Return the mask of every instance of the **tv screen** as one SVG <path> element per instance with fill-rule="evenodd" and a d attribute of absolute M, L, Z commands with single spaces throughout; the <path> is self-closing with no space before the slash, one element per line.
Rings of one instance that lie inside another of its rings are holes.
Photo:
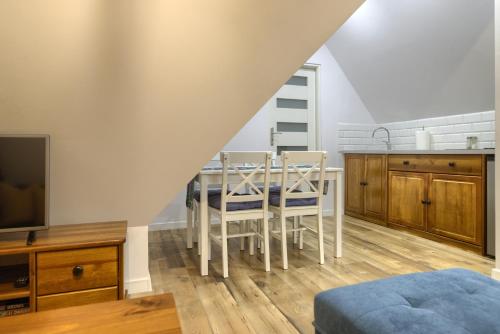
<path fill-rule="evenodd" d="M 26 231 L 43 229 L 48 227 L 48 207 L 49 191 L 48 187 L 49 163 L 49 136 L 22 136 L 0 135 L 0 232 Z"/>

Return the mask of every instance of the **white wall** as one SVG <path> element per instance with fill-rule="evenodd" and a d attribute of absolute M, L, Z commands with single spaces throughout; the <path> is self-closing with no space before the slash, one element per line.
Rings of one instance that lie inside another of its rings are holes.
<path fill-rule="evenodd" d="M 326 44 L 343 69 L 359 95 L 377 122 L 390 122 L 484 111 L 494 109 L 494 27 L 493 10 L 494 0 L 367 0 L 332 37 Z"/>
<path fill-rule="evenodd" d="M 328 151 L 329 156 L 328 161 L 328 166 L 342 166 L 341 155 L 337 153 L 337 136 L 338 122 L 353 122 L 374 123 L 373 119 L 340 67 L 326 46 L 322 46 L 306 63 L 320 64 L 319 76 L 320 80 L 319 89 L 319 100 L 321 149 Z M 262 108 L 221 150 L 270 150 L 269 139 L 269 116 L 266 108 Z M 155 219 L 155 223 L 169 223 L 176 227 L 184 226 L 185 220 L 185 191 L 181 191 L 177 196 Z M 333 199 L 331 190 L 325 202 L 325 210 L 331 210 Z"/>

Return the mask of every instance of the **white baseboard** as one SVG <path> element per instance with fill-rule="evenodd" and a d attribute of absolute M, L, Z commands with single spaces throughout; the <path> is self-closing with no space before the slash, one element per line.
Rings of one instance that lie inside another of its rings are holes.
<path fill-rule="evenodd" d="M 186 228 L 186 220 L 178 220 L 174 221 L 158 221 L 153 223 L 149 225 L 149 231 L 169 230 Z M 334 212 L 333 209 L 327 209 L 323 210 L 323 216 L 333 216 Z M 213 218 L 212 220 L 212 224 L 218 224 L 219 222 L 217 218 Z"/>
<path fill-rule="evenodd" d="M 124 282 L 125 288 L 129 294 L 148 292 L 152 291 L 152 287 L 151 278 L 149 275 L 147 277 L 137 278 L 129 280 Z"/>
<path fill-rule="evenodd" d="M 179 229 L 186 228 L 186 220 L 182 220 L 178 221 L 161 221 L 155 222 L 149 225 L 149 231 L 167 230 L 174 229 Z"/>
<path fill-rule="evenodd" d="M 493 268 L 492 271 L 492 278 L 496 280 L 500 280 L 500 269 L 498 268 Z"/>

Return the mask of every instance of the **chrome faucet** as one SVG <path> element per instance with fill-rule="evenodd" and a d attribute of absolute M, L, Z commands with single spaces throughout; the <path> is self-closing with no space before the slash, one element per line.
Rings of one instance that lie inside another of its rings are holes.
<path fill-rule="evenodd" d="M 387 140 L 382 140 L 382 142 L 384 142 L 386 144 L 387 150 L 391 150 L 392 146 L 390 140 L 390 133 L 388 129 L 384 127 L 379 127 L 375 129 L 374 129 L 372 133 L 372 138 L 375 138 L 375 133 L 380 130 L 385 130 L 387 134 Z"/>

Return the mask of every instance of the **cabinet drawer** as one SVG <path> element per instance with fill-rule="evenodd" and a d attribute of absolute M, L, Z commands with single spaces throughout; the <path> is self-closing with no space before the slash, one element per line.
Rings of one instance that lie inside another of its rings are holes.
<path fill-rule="evenodd" d="M 388 159 L 388 166 L 389 170 L 404 171 L 426 172 L 446 174 L 477 175 L 482 175 L 482 157 L 475 155 L 403 155 L 391 155 Z"/>
<path fill-rule="evenodd" d="M 117 287 L 111 287 L 109 288 L 105 288 L 71 292 L 38 297 L 37 300 L 37 311 L 42 311 L 66 307 L 83 305 L 87 304 L 118 300 L 118 291 Z"/>
<path fill-rule="evenodd" d="M 80 290 L 109 287 L 118 285 L 118 251 L 116 246 L 61 251 L 43 252 L 37 254 L 37 296 Z"/>

